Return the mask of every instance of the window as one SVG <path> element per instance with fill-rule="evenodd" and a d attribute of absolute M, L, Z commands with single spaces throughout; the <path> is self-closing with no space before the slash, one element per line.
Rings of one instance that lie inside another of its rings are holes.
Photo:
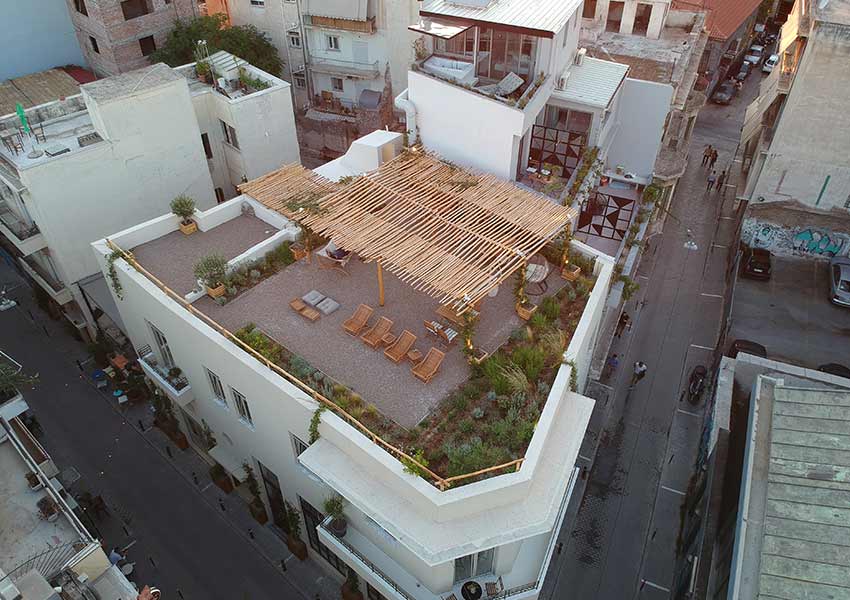
<path fill-rule="evenodd" d="M 344 91 L 344 83 L 342 78 L 336 77 L 331 77 L 331 84 L 333 91 L 342 92 Z"/>
<path fill-rule="evenodd" d="M 226 399 L 224 390 L 220 378 L 209 369 L 205 369 L 214 398 L 219 402 L 226 406 Z"/>
<path fill-rule="evenodd" d="M 325 519 L 325 515 L 321 513 L 299 496 L 299 499 L 304 517 L 306 527 L 305 528 L 310 546 L 330 564 L 339 571 L 342 575 L 347 576 L 348 572 L 348 566 L 340 559 L 319 540 L 317 530 L 317 526 Z"/>
<path fill-rule="evenodd" d="M 215 194 L 217 203 L 223 203 L 225 200 L 223 189 L 219 187 L 218 187 L 214 190 Z"/>
<path fill-rule="evenodd" d="M 245 396 L 233 388 L 231 386 L 230 390 L 237 410 L 241 419 L 247 424 L 253 426 L 253 423 L 249 407 Z"/>
<path fill-rule="evenodd" d="M 143 56 L 148 56 L 153 53 L 156 49 L 156 45 L 153 36 L 147 36 L 138 40 L 141 50 Z"/>
<path fill-rule="evenodd" d="M 171 368 L 175 366 L 175 362 L 171 353 L 167 339 L 156 327 L 151 324 L 149 324 L 161 359 L 167 368 Z"/>
<path fill-rule="evenodd" d="M 152 12 L 150 4 L 150 0 L 124 0 L 121 4 L 122 12 L 125 20 L 129 20 L 148 14 Z"/>
<path fill-rule="evenodd" d="M 487 574 L 492 572 L 493 568 L 495 552 L 495 547 L 487 550 L 455 559 L 454 568 L 454 582 L 458 583 L 471 578 Z"/>
<path fill-rule="evenodd" d="M 99 47 L 96 38 L 89 36 L 89 40 L 91 48 L 94 52 L 99 54 Z"/>
<path fill-rule="evenodd" d="M 77 12 L 85 16 L 88 16 L 85 0 L 73 0 L 74 6 Z"/>
<path fill-rule="evenodd" d="M 306 88 L 306 78 L 304 74 L 294 74 L 293 79 L 294 83 L 297 88 L 304 89 Z"/>
<path fill-rule="evenodd" d="M 584 0 L 582 16 L 584 18 L 592 19 L 595 18 L 596 8 L 597 4 L 597 0 Z"/>
<path fill-rule="evenodd" d="M 223 121 L 219 119 L 222 130 L 224 139 L 229 144 L 237 149 L 239 149 L 238 139 L 234 128 Z"/>
<path fill-rule="evenodd" d="M 305 451 L 306 451 L 309 446 L 302 440 L 293 434 L 290 433 L 291 440 L 296 457 Z"/>
<path fill-rule="evenodd" d="M 260 7 L 265 7 L 265 0 L 250 0 L 250 4 L 251 6 Z"/>
<path fill-rule="evenodd" d="M 288 37 L 290 47 L 297 48 L 301 48 L 301 37 L 299 32 L 289 32 Z"/>
<path fill-rule="evenodd" d="M 331 35 L 326 35 L 326 45 L 328 50 L 339 51 L 340 49 L 340 43 L 339 36 Z"/>
<path fill-rule="evenodd" d="M 201 138 L 205 153 L 207 159 L 212 159 L 213 157 L 212 151 L 208 135 L 207 133 L 202 133 Z"/>

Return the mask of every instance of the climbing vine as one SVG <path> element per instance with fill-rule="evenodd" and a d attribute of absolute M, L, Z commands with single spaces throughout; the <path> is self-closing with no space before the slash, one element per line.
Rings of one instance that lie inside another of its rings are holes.
<path fill-rule="evenodd" d="M 570 359 L 563 362 L 571 367 L 570 380 L 569 384 L 570 386 L 570 390 L 574 392 L 578 392 L 578 372 L 577 367 L 575 361 Z"/>
<path fill-rule="evenodd" d="M 314 412 L 311 419 L 309 427 L 309 443 L 312 444 L 317 441 L 320 437 L 318 429 L 321 419 L 321 415 L 326 409 L 325 405 L 320 405 Z"/>
<path fill-rule="evenodd" d="M 118 276 L 114 262 L 118 259 L 123 257 L 123 253 L 119 250 L 114 250 L 107 256 L 108 268 L 108 274 L 113 291 L 119 300 L 123 300 L 123 287 Z"/>

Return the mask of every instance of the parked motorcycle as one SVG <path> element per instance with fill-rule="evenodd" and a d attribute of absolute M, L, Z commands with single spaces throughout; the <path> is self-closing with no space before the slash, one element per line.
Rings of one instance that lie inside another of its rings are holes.
<path fill-rule="evenodd" d="M 690 375 L 690 379 L 688 391 L 688 399 L 691 404 L 698 404 L 705 386 L 705 382 L 707 377 L 707 369 L 702 365 L 695 366 Z"/>

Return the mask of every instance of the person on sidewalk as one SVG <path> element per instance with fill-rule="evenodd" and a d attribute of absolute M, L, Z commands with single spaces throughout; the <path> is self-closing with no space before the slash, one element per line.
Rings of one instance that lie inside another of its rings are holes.
<path fill-rule="evenodd" d="M 707 185 L 706 190 L 710 193 L 716 182 L 717 178 L 716 171 L 711 171 L 707 178 Z"/>
<path fill-rule="evenodd" d="M 630 326 L 630 318 L 627 312 L 624 311 L 621 316 L 617 324 L 615 331 L 615 337 L 620 338 L 625 328 Z"/>
<path fill-rule="evenodd" d="M 606 362 L 606 377 L 610 377 L 616 370 L 619 365 L 619 359 L 618 354 L 615 353 L 610 356 Z"/>
<path fill-rule="evenodd" d="M 717 180 L 717 192 L 725 197 L 725 192 L 724 185 L 726 178 L 726 171 L 722 170 L 720 175 Z"/>
<path fill-rule="evenodd" d="M 706 166 L 711 158 L 713 153 L 713 149 L 710 144 L 705 147 L 702 162 L 702 166 Z"/>
<path fill-rule="evenodd" d="M 712 153 L 710 158 L 709 161 L 709 169 L 713 169 L 716 162 L 718 158 L 718 152 L 716 149 L 712 149 Z"/>
<path fill-rule="evenodd" d="M 646 364 L 641 361 L 634 362 L 634 369 L 633 374 L 630 385 L 633 386 L 645 377 L 647 370 Z"/>

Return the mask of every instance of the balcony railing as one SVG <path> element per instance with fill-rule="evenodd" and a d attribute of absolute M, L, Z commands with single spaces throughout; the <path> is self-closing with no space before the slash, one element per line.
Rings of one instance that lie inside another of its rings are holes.
<path fill-rule="evenodd" d="M 65 286 L 62 282 L 39 263 L 28 256 L 22 259 L 30 269 L 56 293 L 62 292 L 65 288 Z"/>
<path fill-rule="evenodd" d="M 312 15 L 305 15 L 305 24 L 309 26 L 350 31 L 361 33 L 371 34 L 375 32 L 376 28 L 375 23 L 375 17 L 371 17 L 363 21 L 347 19 L 341 19 Z"/>
<path fill-rule="evenodd" d="M 28 239 L 40 233 L 38 226 L 34 223 L 27 223 L 19 218 L 12 212 L 6 208 L 0 207 L 0 222 L 16 236 L 21 241 Z"/>
<path fill-rule="evenodd" d="M 369 62 L 363 62 L 351 61 L 315 56 L 310 56 L 310 66 L 314 71 L 329 73 L 374 78 L 380 75 L 379 61 Z"/>
<path fill-rule="evenodd" d="M 139 353 L 140 357 L 139 362 L 148 377 L 156 382 L 156 383 L 166 394 L 172 401 L 176 402 L 179 406 L 184 407 L 194 399 L 188 379 L 180 373 L 179 375 L 172 374 L 170 369 L 163 365 L 159 364 L 155 356 L 150 352 L 146 354 Z"/>
<path fill-rule="evenodd" d="M 778 85 L 779 91 L 783 93 L 789 93 L 794 77 L 795 73 L 792 69 L 787 71 L 783 71 L 780 73 Z"/>
<path fill-rule="evenodd" d="M 331 536 L 350 553 L 360 561 L 363 565 L 394 590 L 394 591 L 407 600 L 416 600 L 402 588 L 379 568 L 343 538 L 339 537 L 327 526 L 332 518 L 328 517 L 319 525 L 327 534 Z"/>

